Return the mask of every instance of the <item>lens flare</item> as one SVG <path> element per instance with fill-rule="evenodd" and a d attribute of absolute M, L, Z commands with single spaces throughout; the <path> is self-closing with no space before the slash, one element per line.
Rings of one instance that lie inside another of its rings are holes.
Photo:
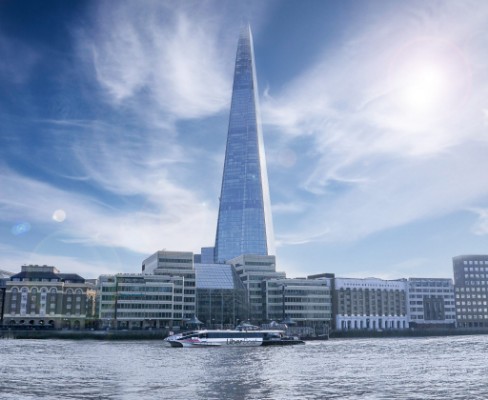
<path fill-rule="evenodd" d="M 11 233 L 15 236 L 19 236 L 25 234 L 31 230 L 31 225 L 27 222 L 22 222 L 15 225 L 11 228 Z"/>
<path fill-rule="evenodd" d="M 52 219 L 57 222 L 63 222 L 66 218 L 66 214 L 64 210 L 60 209 L 59 209 L 55 211 L 52 216 Z"/>

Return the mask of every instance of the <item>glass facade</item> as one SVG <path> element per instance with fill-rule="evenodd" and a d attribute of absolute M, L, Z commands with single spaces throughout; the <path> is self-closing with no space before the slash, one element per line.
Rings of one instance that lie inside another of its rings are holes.
<path fill-rule="evenodd" d="M 269 255 L 274 253 L 274 238 L 272 228 L 269 191 L 263 141 L 259 115 L 257 83 L 253 55 L 252 35 L 249 26 L 241 31 L 237 50 L 232 97 L 220 200 L 215 247 L 215 262 L 221 263 L 243 254 Z"/>
<path fill-rule="evenodd" d="M 207 328 L 232 328 L 240 322 L 248 318 L 247 291 L 232 265 L 222 264 L 217 265 L 213 264 L 208 265 L 202 264 L 195 264 L 197 296 L 197 313 L 198 319 L 202 321 Z"/>

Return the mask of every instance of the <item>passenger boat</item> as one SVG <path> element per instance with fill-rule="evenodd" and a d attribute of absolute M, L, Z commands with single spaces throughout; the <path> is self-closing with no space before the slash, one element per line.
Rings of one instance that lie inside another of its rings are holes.
<path fill-rule="evenodd" d="M 197 330 L 167 337 L 165 341 L 169 343 L 172 347 L 199 347 L 222 346 L 248 347 L 261 346 L 271 346 L 305 344 L 305 342 L 296 338 L 285 336 L 283 332 L 274 330 Z"/>

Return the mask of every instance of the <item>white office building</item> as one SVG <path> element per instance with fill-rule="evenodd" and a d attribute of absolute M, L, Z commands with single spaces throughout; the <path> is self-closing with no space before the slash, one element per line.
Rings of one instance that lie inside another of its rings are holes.
<path fill-rule="evenodd" d="M 336 278 L 333 300 L 335 315 L 335 329 L 339 331 L 350 330 L 375 330 L 404 329 L 408 328 L 408 321 L 406 301 L 407 291 L 407 283 L 406 279 L 396 280 L 385 280 L 374 278 L 359 279 L 353 278 Z"/>

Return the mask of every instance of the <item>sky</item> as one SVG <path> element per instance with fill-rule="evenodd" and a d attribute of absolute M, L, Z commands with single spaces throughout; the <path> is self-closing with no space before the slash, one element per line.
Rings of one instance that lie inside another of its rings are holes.
<path fill-rule="evenodd" d="M 54 265 L 64 273 L 77 273 L 86 278 L 122 272 L 140 272 L 142 261 L 157 250 L 194 251 L 214 244 L 236 49 L 241 24 L 249 23 L 253 33 L 261 113 L 276 242 L 277 269 L 292 277 L 328 272 L 344 277 L 395 279 L 413 277 L 452 277 L 452 256 L 488 253 L 488 1 L 367 1 L 288 0 L 274 1 L 4 1 L 0 2 L 0 269 L 17 273 L 24 264 Z"/>

